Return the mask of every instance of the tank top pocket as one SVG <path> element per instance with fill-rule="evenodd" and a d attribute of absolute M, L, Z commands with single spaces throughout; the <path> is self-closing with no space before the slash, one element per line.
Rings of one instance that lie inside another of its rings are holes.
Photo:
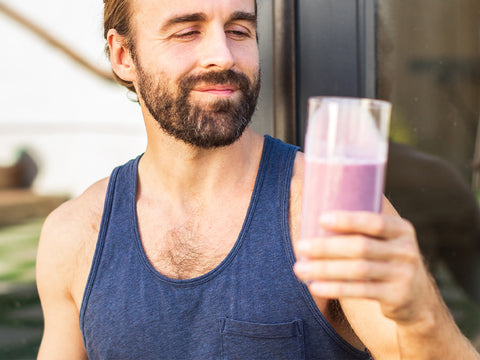
<path fill-rule="evenodd" d="M 222 345 L 222 360 L 245 360 L 249 359 L 264 360 L 300 360 L 305 359 L 305 350 L 303 324 L 302 320 L 298 319 L 287 323 L 268 324 L 256 323 L 235 320 L 230 318 L 220 318 Z"/>

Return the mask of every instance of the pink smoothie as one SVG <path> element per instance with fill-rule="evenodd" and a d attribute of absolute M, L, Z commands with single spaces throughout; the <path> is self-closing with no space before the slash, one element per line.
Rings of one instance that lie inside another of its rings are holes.
<path fill-rule="evenodd" d="M 385 162 L 369 162 L 352 159 L 335 162 L 316 161 L 306 160 L 306 180 L 304 194 L 314 194 L 310 196 L 304 196 L 303 202 L 302 229 L 302 237 L 312 237 L 321 235 L 322 231 L 318 224 L 319 215 L 328 210 L 337 210 L 364 211 L 380 212 L 381 206 L 384 178 Z"/>

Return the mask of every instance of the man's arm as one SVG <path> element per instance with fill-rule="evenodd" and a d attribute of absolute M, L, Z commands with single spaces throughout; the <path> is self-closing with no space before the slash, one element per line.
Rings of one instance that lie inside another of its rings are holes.
<path fill-rule="evenodd" d="M 37 277 L 37 285 L 41 301 L 44 318 L 44 332 L 38 356 L 38 360 L 73 359 L 87 359 L 80 331 L 78 309 L 72 296 L 71 289 L 76 261 L 76 250 L 71 239 L 75 237 L 75 227 L 71 220 L 70 213 L 73 205 L 66 203 L 56 210 L 48 217 L 43 227 L 38 248 L 36 273 Z"/>
<path fill-rule="evenodd" d="M 399 218 L 391 206 L 385 201 L 384 214 L 362 213 L 338 213 L 325 217 L 321 223 L 323 227 L 343 235 L 300 241 L 297 246 L 298 257 L 307 259 L 296 264 L 295 271 L 301 279 L 310 281 L 309 289 L 314 297 L 323 298 L 339 298 L 343 309 L 354 330 L 376 359 L 480 359 L 479 355 L 470 343 L 461 333 L 449 313 L 424 265 L 416 241 L 414 229 L 408 222 Z"/>

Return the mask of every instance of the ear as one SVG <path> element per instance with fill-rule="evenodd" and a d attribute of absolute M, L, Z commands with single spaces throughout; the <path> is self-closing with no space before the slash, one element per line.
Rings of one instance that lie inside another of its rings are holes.
<path fill-rule="evenodd" d="M 136 77 L 135 65 L 132 58 L 129 49 L 124 45 L 126 44 L 125 37 L 118 34 L 118 32 L 114 29 L 110 29 L 107 34 L 107 39 L 110 51 L 110 60 L 113 70 L 117 76 L 126 81 L 134 81 Z"/>

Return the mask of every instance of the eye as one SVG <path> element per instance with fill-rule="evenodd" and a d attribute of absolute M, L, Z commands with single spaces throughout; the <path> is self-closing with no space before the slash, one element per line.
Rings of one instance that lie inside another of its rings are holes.
<path fill-rule="evenodd" d="M 226 32 L 228 33 L 235 37 L 242 38 L 249 38 L 250 36 L 248 32 L 235 30 L 231 30 Z"/>
<path fill-rule="evenodd" d="M 189 40 L 195 38 L 200 32 L 196 30 L 189 30 L 191 31 L 180 32 L 173 35 L 173 38 L 181 40 Z"/>
<path fill-rule="evenodd" d="M 232 39 L 239 40 L 247 39 L 251 38 L 251 32 L 245 28 L 243 27 L 238 26 L 230 29 L 227 29 L 226 32 Z"/>

